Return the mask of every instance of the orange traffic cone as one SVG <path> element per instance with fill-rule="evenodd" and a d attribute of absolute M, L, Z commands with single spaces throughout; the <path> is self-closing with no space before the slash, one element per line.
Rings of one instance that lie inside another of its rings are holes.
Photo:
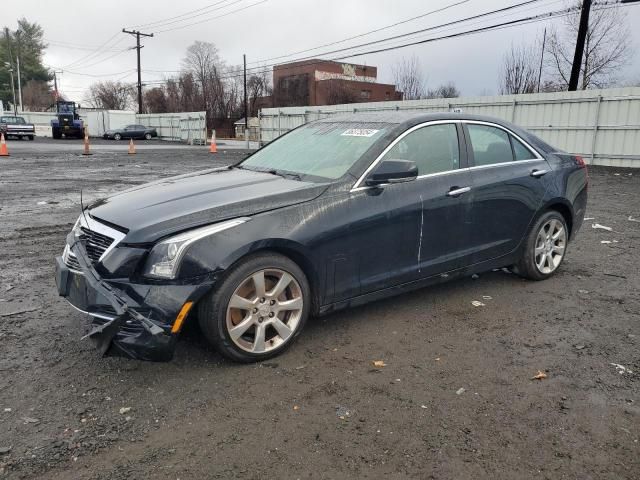
<path fill-rule="evenodd" d="M 215 131 L 212 131 L 211 141 L 210 146 L 210 153 L 217 153 L 217 147 L 215 141 Z"/>
<path fill-rule="evenodd" d="M 90 151 L 89 138 L 86 130 L 85 128 L 84 141 L 84 150 L 82 154 L 82 155 L 87 156 L 93 155 L 92 154 Z"/>
<path fill-rule="evenodd" d="M 130 141 L 128 149 L 128 153 L 129 155 L 133 155 L 137 153 L 136 152 L 135 146 L 133 142 L 133 139 L 130 139 Z"/>
<path fill-rule="evenodd" d="M 5 139 L 4 134 L 0 134 L 0 156 L 9 156 L 9 154 L 6 143 Z"/>

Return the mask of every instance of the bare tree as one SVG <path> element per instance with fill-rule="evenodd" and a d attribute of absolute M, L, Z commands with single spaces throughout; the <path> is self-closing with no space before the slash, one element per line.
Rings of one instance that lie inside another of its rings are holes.
<path fill-rule="evenodd" d="M 222 97 L 223 88 L 221 79 L 221 75 L 225 68 L 224 63 L 220 57 L 217 48 L 213 43 L 197 41 L 188 48 L 186 56 L 183 61 L 183 66 L 185 73 L 189 73 L 198 85 L 202 96 L 202 107 L 197 110 L 204 109 L 210 118 L 216 117 L 223 102 Z"/>
<path fill-rule="evenodd" d="M 584 52 L 580 72 L 579 89 L 595 88 L 602 88 L 613 84 L 617 81 L 621 68 L 627 64 L 632 53 L 631 38 L 626 19 L 626 13 L 617 7 L 606 6 L 602 8 L 591 8 L 588 31 L 586 35 Z M 552 30 L 548 43 L 548 67 L 553 73 L 553 82 L 567 87 L 569 82 L 580 15 L 579 12 L 565 17 L 564 30 Z M 578 2 L 578 6 L 583 2 Z"/>
<path fill-rule="evenodd" d="M 160 87 L 155 87 L 145 91 L 144 94 L 143 100 L 145 111 L 148 113 L 165 113 L 169 112 L 168 100 L 166 92 L 164 88 Z"/>
<path fill-rule="evenodd" d="M 435 89 L 431 90 L 431 89 L 427 91 L 426 97 L 431 99 L 438 98 L 455 98 L 460 96 L 460 92 L 452 81 L 441 85 Z"/>
<path fill-rule="evenodd" d="M 132 101 L 135 95 L 134 86 L 120 82 L 108 81 L 94 83 L 90 86 L 87 101 L 93 108 L 97 108 L 119 110 L 124 110 L 132 106 Z"/>
<path fill-rule="evenodd" d="M 262 97 L 267 96 L 272 94 L 271 77 L 268 71 L 264 69 L 250 76 L 247 81 L 247 86 L 249 102 L 249 111 L 250 116 L 257 116 L 257 106 L 258 100 Z"/>
<path fill-rule="evenodd" d="M 510 50 L 505 53 L 503 57 L 503 63 L 500 84 L 500 94 L 526 94 L 535 92 L 537 88 L 539 67 L 539 56 L 537 59 L 533 46 L 525 45 L 515 46 L 512 44 Z"/>
<path fill-rule="evenodd" d="M 53 93 L 47 81 L 29 80 L 23 88 L 23 103 L 26 110 L 38 112 L 39 111 L 46 111 L 54 102 Z"/>
<path fill-rule="evenodd" d="M 402 92 L 404 100 L 411 100 L 424 98 L 425 94 L 425 89 L 426 79 L 421 69 L 418 58 L 415 55 L 407 59 L 403 57 L 392 69 L 396 89 Z"/>

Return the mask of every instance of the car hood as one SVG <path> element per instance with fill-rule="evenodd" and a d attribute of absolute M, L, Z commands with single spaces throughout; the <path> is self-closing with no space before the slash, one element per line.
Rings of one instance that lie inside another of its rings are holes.
<path fill-rule="evenodd" d="M 318 196 L 327 189 L 328 184 L 317 184 L 293 180 L 267 173 L 224 167 L 164 179 L 132 188 L 96 202 L 89 206 L 89 212 L 92 217 L 128 230 L 124 241 L 128 243 L 147 243 L 180 231 L 240 216 L 246 216 L 311 200 Z"/>

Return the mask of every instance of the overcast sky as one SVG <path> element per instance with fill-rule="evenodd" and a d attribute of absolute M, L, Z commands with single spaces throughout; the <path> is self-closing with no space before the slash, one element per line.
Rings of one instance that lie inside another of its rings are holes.
<path fill-rule="evenodd" d="M 282 59 L 287 60 L 413 31 L 491 10 L 519 3 L 524 0 L 345 0 L 193 0 L 180 2 L 165 0 L 58 1 L 44 0 L 23 0 L 12 2 L 4 0 L 0 13 L 0 23 L 15 30 L 18 17 L 38 22 L 44 29 L 48 45 L 44 60 L 47 65 L 64 71 L 61 76 L 61 89 L 69 98 L 81 101 L 86 87 L 96 80 L 118 80 L 135 83 L 135 50 L 119 51 L 135 44 L 135 38 L 120 32 L 123 28 L 168 19 L 174 23 L 161 27 L 139 27 L 141 31 L 155 33 L 154 38 L 144 38 L 142 54 L 143 82 L 162 80 L 178 69 L 187 47 L 197 40 L 212 42 L 218 47 L 224 60 L 230 64 L 242 64 L 242 54 L 247 53 L 248 63 L 284 55 L 345 39 L 459 2 L 455 7 L 347 42 Z M 417 56 L 431 88 L 449 80 L 454 81 L 464 95 L 495 94 L 498 90 L 498 78 L 502 55 L 512 42 L 517 44 L 542 35 L 543 27 L 560 26 L 561 20 L 548 20 L 540 22 L 344 60 L 378 66 L 378 82 L 392 82 L 392 65 L 403 57 Z M 535 3 L 491 18 L 412 37 L 408 40 L 426 38 L 560 9 L 568 4 L 565 0 L 541 0 Z M 640 10 L 640 4 L 624 8 L 635 49 L 630 65 L 621 75 L 628 80 L 640 81 L 640 28 Z M 180 15 L 218 3 L 192 19 Z M 158 31 L 196 22 L 202 23 L 167 32 Z M 106 43 L 104 50 L 93 51 Z"/>

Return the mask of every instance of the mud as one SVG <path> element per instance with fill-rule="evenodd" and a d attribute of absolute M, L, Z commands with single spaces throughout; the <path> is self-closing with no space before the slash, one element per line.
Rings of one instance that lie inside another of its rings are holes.
<path fill-rule="evenodd" d="M 131 185 L 241 159 L 242 150 L 209 155 L 205 148 L 141 151 L 134 157 L 115 151 L 98 152 L 91 157 L 59 153 L 47 155 L 38 142 L 0 162 L 0 478 L 100 479 L 275 478 L 525 478 L 640 479 L 640 223 L 628 219 L 640 217 L 640 171 L 591 168 L 588 217 L 558 274 L 546 282 L 528 282 L 502 270 L 431 288 L 310 321 L 298 342 L 282 356 L 261 365 L 238 365 L 225 361 L 206 344 L 193 320 L 190 324 L 171 363 L 154 364 L 119 358 L 100 358 L 89 342 L 79 340 L 85 318 L 57 296 L 53 278 L 53 258 L 62 251 L 65 237 L 79 213 L 80 189 L 85 202 Z M 596 222 L 613 228 L 612 232 L 590 228 Z M 541 370 L 548 378 L 531 380 Z M 486 305 L 473 307 L 474 299 Z M 386 367 L 373 366 L 380 359 Z"/>

